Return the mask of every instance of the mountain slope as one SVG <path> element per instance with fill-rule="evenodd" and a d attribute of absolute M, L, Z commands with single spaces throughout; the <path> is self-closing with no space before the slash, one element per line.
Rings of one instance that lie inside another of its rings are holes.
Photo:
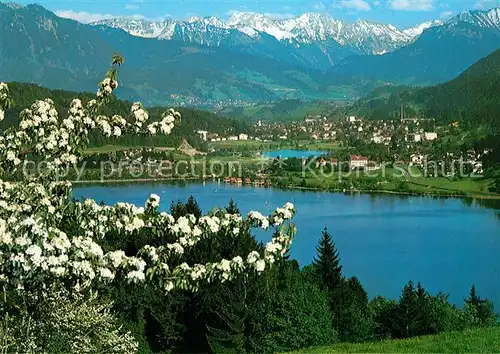
<path fill-rule="evenodd" d="M 81 93 L 59 90 L 51 90 L 37 85 L 13 82 L 14 83 L 8 83 L 11 95 L 16 104 L 13 108 L 6 111 L 5 119 L 0 124 L 0 129 L 5 129 L 18 123 L 19 117 L 21 110 L 30 106 L 34 101 L 49 98 L 53 100 L 60 117 L 66 117 L 68 108 L 72 99 L 77 97 L 86 102 L 95 96 L 90 93 Z M 250 127 L 243 121 L 222 117 L 209 112 L 192 109 L 180 108 L 175 108 L 182 114 L 182 119 L 172 132 L 172 136 L 165 138 L 164 141 L 179 140 L 183 137 L 192 137 L 194 131 L 201 130 L 205 130 L 221 134 L 250 132 Z M 116 100 L 112 100 L 105 108 L 103 113 L 107 115 L 118 114 L 124 117 L 129 116 L 131 102 Z M 167 108 L 157 107 L 149 108 L 152 119 L 158 118 Z M 142 138 L 141 143 L 146 143 L 149 138 Z M 119 92 L 121 88 L 116 91 Z"/>
<path fill-rule="evenodd" d="M 443 124 L 459 120 L 465 125 L 476 126 L 483 124 L 496 131 L 500 131 L 500 49 L 485 58 L 478 61 L 455 79 L 437 86 L 418 89 L 413 89 L 398 87 L 388 87 L 385 91 L 385 95 L 380 88 L 370 97 L 359 101 L 352 107 L 352 111 L 373 119 L 385 119 L 398 116 L 401 104 L 405 105 L 406 115 L 419 115 L 427 117 L 434 117 Z"/>
<path fill-rule="evenodd" d="M 95 90 L 96 84 L 106 70 L 109 59 L 114 52 L 119 52 L 125 57 L 126 63 L 121 70 L 120 77 L 123 84 L 119 97 L 132 100 L 141 100 L 150 105 L 164 104 L 174 102 L 195 105 L 216 105 L 220 100 L 228 103 L 277 100 L 283 98 L 300 98 L 307 99 L 336 97 L 339 89 L 324 81 L 321 72 L 307 69 L 281 62 L 265 56 L 250 55 L 246 53 L 229 51 L 220 47 L 215 48 L 176 41 L 161 41 L 133 36 L 121 30 L 103 26 L 91 26 L 60 18 L 36 4 L 14 8 L 0 3 L 0 34 L 2 55 L 0 59 L 0 80 L 32 82 L 52 88 L 62 88 L 72 90 Z"/>
<path fill-rule="evenodd" d="M 412 44 L 382 56 L 355 56 L 346 58 L 330 70 L 330 75 L 354 75 L 380 79 L 391 82 L 425 85 L 447 81 L 455 77 L 468 67 L 481 58 L 500 48 L 500 9 L 494 9 L 489 11 L 475 11 L 462 14 L 448 21 L 445 25 L 428 29 Z"/>

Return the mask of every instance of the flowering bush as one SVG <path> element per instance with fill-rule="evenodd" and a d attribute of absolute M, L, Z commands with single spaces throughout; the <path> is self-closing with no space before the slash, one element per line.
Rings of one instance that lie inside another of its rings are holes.
<path fill-rule="evenodd" d="M 0 281 L 5 289 L 42 288 L 54 283 L 69 284 L 78 288 L 88 287 L 96 282 L 108 284 L 120 276 L 131 283 L 152 281 L 167 292 L 177 288 L 196 291 L 202 283 L 228 280 L 245 271 L 261 272 L 289 249 L 295 229 L 284 224 L 295 214 L 294 205 L 288 203 L 267 216 L 252 211 L 245 217 L 219 210 L 198 218 L 191 215 L 176 219 L 171 215 L 159 211 L 160 199 L 157 195 L 151 195 L 142 208 L 122 202 L 112 206 L 99 205 L 93 200 L 75 201 L 71 200 L 71 182 L 57 180 L 58 173 L 63 169 L 76 164 L 88 143 L 88 135 L 95 130 L 108 137 L 116 137 L 126 134 L 169 134 L 181 115 L 172 108 L 164 113 L 159 121 L 149 123 L 149 114 L 140 103 L 133 104 L 128 119 L 116 115 L 109 117 L 100 114 L 101 107 L 107 103 L 117 86 L 117 70 L 123 60 L 115 55 L 111 68 L 99 86 L 96 98 L 85 104 L 77 99 L 72 101 L 66 119 L 60 119 L 51 99 L 35 102 L 31 107 L 21 112 L 19 126 L 0 133 L 0 170 L 11 172 L 21 167 L 30 159 L 36 158 L 43 161 L 46 167 L 44 174 L 25 176 L 22 181 L 11 183 L 0 180 Z M 254 251 L 249 254 L 206 264 L 191 264 L 185 256 L 185 251 L 195 246 L 201 240 L 223 231 L 229 237 L 236 235 L 246 227 L 278 229 L 262 254 Z M 133 237 L 143 232 L 147 232 L 170 241 L 156 246 L 146 245 L 135 254 L 126 254 L 124 250 L 103 251 L 103 242 L 110 235 L 118 235 L 124 239 Z M 3 82 L 0 86 L 0 112 L 10 107 L 8 87 Z"/>
<path fill-rule="evenodd" d="M 93 293 L 88 299 L 77 293 L 72 295 L 65 292 L 55 292 L 42 299 L 27 295 L 27 302 L 36 306 L 34 313 L 22 307 L 13 315 L 6 315 L 0 323 L 0 350 L 4 353 L 12 352 L 17 353 L 137 353 L 138 345 L 134 337 L 120 326 L 111 309 L 112 303 L 104 302 Z"/>

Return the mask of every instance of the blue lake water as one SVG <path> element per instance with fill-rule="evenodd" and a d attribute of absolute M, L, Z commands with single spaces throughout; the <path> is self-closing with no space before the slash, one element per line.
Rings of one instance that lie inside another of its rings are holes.
<path fill-rule="evenodd" d="M 301 150 L 285 149 L 280 150 L 268 151 L 261 153 L 265 156 L 272 158 L 279 158 L 283 159 L 290 158 L 306 158 L 312 156 L 319 157 L 317 156 L 325 155 L 328 151 L 314 150 Z"/>
<path fill-rule="evenodd" d="M 172 200 L 186 200 L 191 194 L 197 199 L 204 212 L 211 210 L 214 206 L 224 207 L 232 197 L 245 215 L 249 210 L 256 210 L 266 213 L 288 201 L 296 204 L 297 212 L 294 222 L 297 227 L 297 234 L 290 254 L 303 265 L 311 264 L 315 253 L 315 249 L 323 228 L 327 226 L 335 241 L 340 254 L 345 276 L 358 276 L 370 296 L 382 295 L 393 298 L 399 297 L 402 288 L 409 280 L 420 281 L 427 290 L 433 293 L 440 291 L 449 294 L 452 302 L 460 306 L 474 283 L 480 295 L 494 301 L 496 312 L 500 312 L 500 209 L 497 201 L 467 201 L 459 199 L 441 199 L 426 197 L 407 197 L 376 195 L 352 195 L 245 187 L 238 187 L 208 183 L 182 186 L 163 184 L 145 184 L 77 187 L 73 192 L 76 197 L 88 197 L 111 204 L 124 200 L 141 206 L 151 193 L 156 193 L 162 197 L 161 209 L 167 210 Z M 265 241 L 271 239 L 269 234 L 257 233 L 255 238 Z"/>

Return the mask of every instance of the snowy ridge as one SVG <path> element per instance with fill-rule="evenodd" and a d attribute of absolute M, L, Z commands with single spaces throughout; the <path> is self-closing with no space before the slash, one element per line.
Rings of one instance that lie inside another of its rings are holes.
<path fill-rule="evenodd" d="M 413 38 L 420 36 L 423 32 L 429 28 L 443 25 L 444 24 L 442 21 L 436 20 L 435 21 L 431 21 L 423 23 L 419 25 L 407 28 L 403 30 L 403 33 Z"/>
<path fill-rule="evenodd" d="M 462 22 L 473 24 L 480 27 L 489 28 L 500 29 L 500 8 L 495 8 L 490 10 L 484 11 L 471 11 L 463 12 L 458 15 L 450 20 L 448 24 L 454 25 L 458 24 Z"/>
<path fill-rule="evenodd" d="M 211 45 L 219 45 L 231 35 L 236 32 L 243 36 L 249 37 L 258 41 L 263 33 L 273 37 L 280 42 L 291 43 L 298 47 L 302 43 L 312 43 L 333 40 L 359 54 L 385 54 L 414 41 L 426 30 L 432 27 L 445 25 L 440 21 L 431 21 L 401 30 L 390 24 L 382 24 L 359 20 L 353 23 L 348 23 L 333 19 L 330 15 L 315 13 L 306 13 L 294 18 L 280 20 L 272 19 L 260 13 L 248 12 L 234 12 L 228 20 L 224 21 L 216 17 L 192 17 L 186 20 L 165 20 L 157 22 L 121 18 L 101 21 L 93 23 L 122 29 L 136 36 L 169 40 L 174 39 L 195 43 Z M 500 7 L 487 11 L 470 11 L 462 13 L 446 22 L 446 26 L 460 23 L 469 23 L 479 26 L 500 29 Z"/>

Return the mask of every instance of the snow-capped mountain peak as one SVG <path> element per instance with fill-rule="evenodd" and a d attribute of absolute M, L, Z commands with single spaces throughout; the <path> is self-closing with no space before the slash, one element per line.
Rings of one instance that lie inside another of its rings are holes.
<path fill-rule="evenodd" d="M 105 25 L 109 27 L 122 29 L 131 34 L 135 36 L 143 37 L 148 38 L 155 38 L 159 37 L 166 27 L 171 26 L 173 22 L 172 20 L 168 20 L 160 21 L 156 22 L 142 19 L 140 20 L 125 18 L 117 18 L 113 19 L 105 20 L 91 23 L 91 25 Z"/>
<path fill-rule="evenodd" d="M 462 22 L 470 23 L 482 27 L 493 28 L 500 29 L 500 7 L 498 8 L 494 8 L 490 10 L 483 11 L 479 10 L 475 11 L 469 11 L 463 12 L 448 21 L 448 24 L 455 25 Z"/>
<path fill-rule="evenodd" d="M 240 30 L 244 33 L 254 36 L 258 35 L 258 33 L 253 31 L 263 32 L 272 36 L 279 40 L 289 39 L 293 37 L 293 34 L 286 30 L 283 26 L 282 21 L 272 19 L 262 14 L 253 12 L 234 12 L 227 22 L 227 25 L 232 28 Z"/>
<path fill-rule="evenodd" d="M 412 38 L 418 37 L 419 36 L 426 30 L 430 28 L 443 25 L 443 21 L 436 20 L 434 21 L 424 22 L 424 23 L 411 27 L 407 28 L 403 30 L 403 33 Z"/>

